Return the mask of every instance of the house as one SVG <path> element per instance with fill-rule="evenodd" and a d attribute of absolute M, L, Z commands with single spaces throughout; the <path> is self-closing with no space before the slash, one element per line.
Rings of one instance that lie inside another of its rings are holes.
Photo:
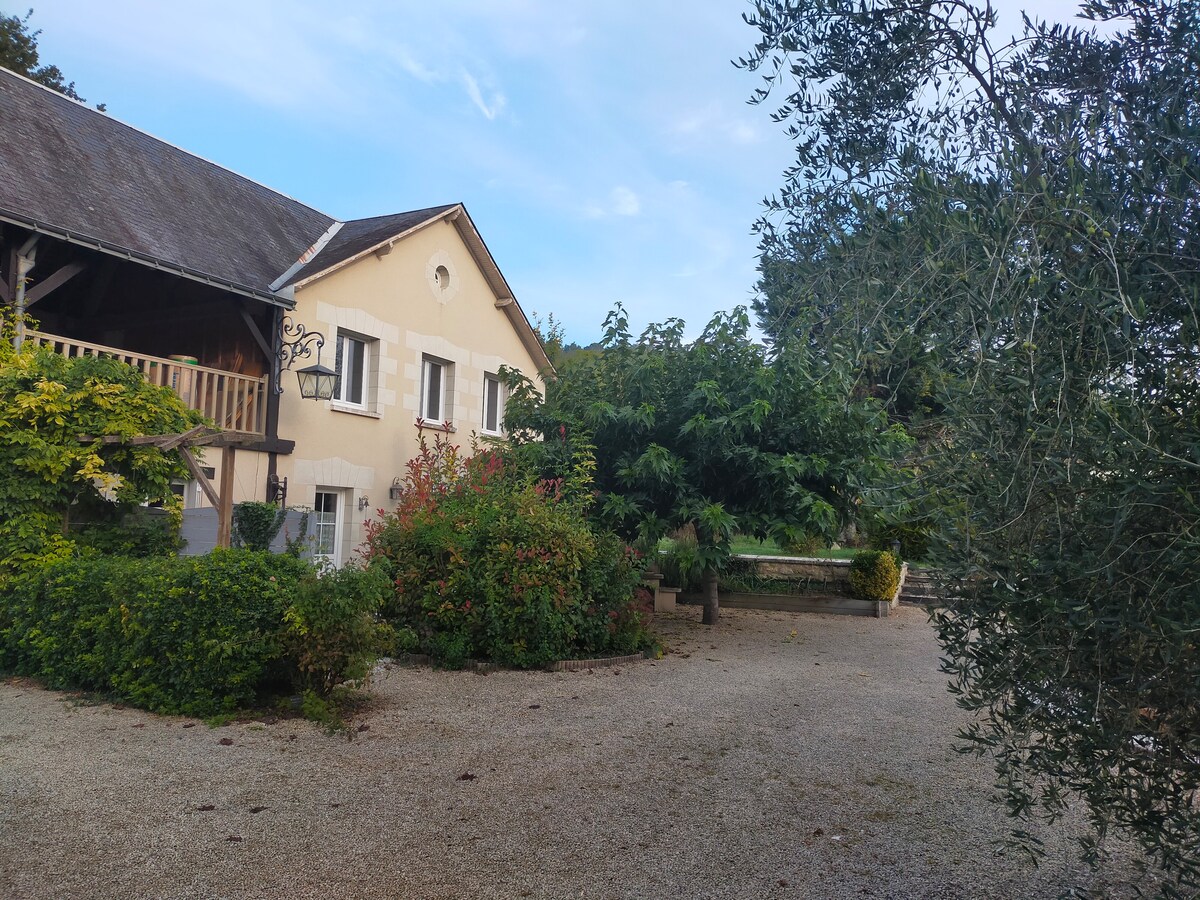
<path fill-rule="evenodd" d="M 185 515 L 214 505 L 213 481 L 223 486 L 222 500 L 276 499 L 285 491 L 287 505 L 310 507 L 317 552 L 335 563 L 345 562 L 363 537 L 363 522 L 382 506 L 418 446 L 419 426 L 450 429 L 458 442 L 500 433 L 505 392 L 496 375 L 506 365 L 534 378 L 550 365 L 543 348 L 465 208 L 460 203 L 347 222 L 337 219 L 0 68 L 0 302 L 26 309 L 40 324 L 25 337 L 69 354 L 110 353 L 138 366 L 150 381 L 168 386 L 229 434 L 229 446 L 204 458 L 208 469 L 184 489 Z M 302 399 L 293 371 L 319 362 L 339 375 L 331 400 Z"/>

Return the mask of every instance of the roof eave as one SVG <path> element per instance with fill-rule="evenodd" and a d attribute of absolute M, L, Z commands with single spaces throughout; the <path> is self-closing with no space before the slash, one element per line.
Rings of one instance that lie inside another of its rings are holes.
<path fill-rule="evenodd" d="M 539 370 L 553 374 L 555 370 L 541 342 L 477 229 L 463 205 L 459 204 L 452 210 L 455 214 L 451 220 L 468 248 L 478 263 L 497 298 L 497 307 L 502 308 Z"/>
<path fill-rule="evenodd" d="M 132 261 L 150 268 L 168 271 L 181 277 L 287 309 L 292 309 L 296 302 L 284 292 L 277 293 L 231 282 L 200 271 L 96 238 L 81 234 L 9 211 L 0 209 L 0 222 L 5 222 L 62 240 L 68 243 Z"/>
<path fill-rule="evenodd" d="M 299 289 L 380 251 L 438 222 L 445 221 L 454 225 L 467 248 L 479 266 L 497 299 L 496 306 L 504 311 L 522 343 L 539 371 L 555 372 L 540 340 L 463 205 L 459 203 L 371 246 L 354 255 L 293 282 L 292 288 Z"/>

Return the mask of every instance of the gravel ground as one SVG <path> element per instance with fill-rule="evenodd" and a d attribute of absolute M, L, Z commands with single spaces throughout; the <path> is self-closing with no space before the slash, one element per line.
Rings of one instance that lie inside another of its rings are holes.
<path fill-rule="evenodd" d="M 1038 831 L 1051 855 L 1037 870 L 994 848 L 1010 824 L 989 800 L 990 764 L 952 752 L 955 730 L 964 722 L 937 671 L 938 648 L 922 610 L 903 607 L 887 620 L 727 610 L 715 631 L 699 625 L 699 608 L 684 608 L 656 623 L 671 649 L 665 659 L 581 672 L 472 674 L 396 666 L 382 668 L 372 685 L 373 702 L 354 716 L 350 738 L 328 735 L 305 721 L 246 722 L 213 729 L 200 722 L 81 702 L 23 681 L 0 683 L 0 898 L 129 897 L 586 897 L 1005 898 L 1054 896 L 1073 883 L 1110 897 L 1130 895 L 1133 866 L 1122 847 L 1097 876 L 1075 862 L 1070 823 Z"/>

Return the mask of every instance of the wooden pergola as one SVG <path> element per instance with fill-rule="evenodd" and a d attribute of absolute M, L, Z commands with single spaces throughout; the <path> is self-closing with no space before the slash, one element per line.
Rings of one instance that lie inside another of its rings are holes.
<path fill-rule="evenodd" d="M 199 425 L 179 434 L 133 436 L 108 435 L 98 438 L 102 444 L 122 444 L 130 446 L 151 446 L 164 451 L 177 451 L 209 500 L 218 511 L 217 546 L 226 548 L 231 546 L 235 454 L 237 447 L 262 443 L 262 436 L 243 432 L 224 431 L 205 425 Z M 219 487 L 215 487 L 193 454 L 192 449 L 201 446 L 220 447 L 222 454 Z M 96 437 L 81 435 L 79 440 L 87 442 L 94 441 Z"/>

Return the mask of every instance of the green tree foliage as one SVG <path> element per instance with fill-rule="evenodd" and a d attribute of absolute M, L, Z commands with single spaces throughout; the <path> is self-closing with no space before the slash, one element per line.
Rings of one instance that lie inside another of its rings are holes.
<path fill-rule="evenodd" d="M 714 624 L 717 616 L 716 575 L 730 555 L 730 537 L 737 532 L 789 542 L 806 532 L 833 536 L 840 525 L 852 518 L 862 490 L 878 478 L 906 441 L 902 431 L 888 428 L 878 403 L 850 396 L 850 381 L 841 369 L 815 368 L 809 349 L 799 342 L 779 348 L 773 358 L 750 337 L 746 310 L 716 315 L 696 341 L 684 341 L 684 323 L 677 319 L 649 327 L 635 342 L 620 306 L 606 318 L 602 352 L 574 361 L 548 381 L 545 400 L 511 372 L 516 388 L 509 402 L 506 424 L 516 439 L 533 438 L 532 448 L 543 455 L 548 474 L 569 460 L 574 446 L 594 447 L 601 519 L 626 536 L 652 548 L 666 531 L 694 525 L 706 591 L 705 623 Z"/>
<path fill-rule="evenodd" d="M 0 340 L 0 508 L 0 571 L 48 556 L 69 553 L 71 522 L 118 521 L 142 502 L 172 505 L 176 502 L 170 488 L 171 479 L 188 477 L 178 453 L 147 446 L 102 443 L 101 437 L 180 433 L 202 422 L 200 414 L 187 408 L 170 389 L 147 384 L 136 369 L 111 359 L 88 357 L 70 359 L 28 343 L 18 352 L 5 340 Z"/>
<path fill-rule="evenodd" d="M 86 101 L 76 93 L 74 82 L 66 82 L 62 71 L 55 65 L 41 65 L 38 48 L 38 40 L 41 30 L 31 30 L 29 22 L 34 12 L 31 8 L 24 17 L 0 15 L 0 66 L 14 71 L 80 102 Z M 104 111 L 104 104 L 97 104 L 97 109 Z"/>
<path fill-rule="evenodd" d="M 1057 817 L 1072 793 L 1085 799 L 1098 838 L 1112 825 L 1129 829 L 1170 876 L 1164 891 L 1191 894 L 1200 884 L 1200 662 L 1195 561 L 1200 550 L 1200 91 L 1200 5 L 1180 0 L 1092 0 L 1080 7 L 1084 18 L 1105 24 L 1102 32 L 1030 22 L 1022 39 L 1005 47 L 994 42 L 992 9 L 957 0 L 912 5 L 894 0 L 792 0 L 758 3 L 750 21 L 762 38 L 744 65 L 765 75 L 758 101 L 787 92 L 776 114 L 796 140 L 797 160 L 763 222 L 765 296 L 758 309 L 764 328 L 778 339 L 799 332 L 832 357 L 855 360 L 871 380 L 883 359 L 918 375 L 933 419 L 917 472 L 944 500 L 933 553 L 959 579 L 961 600 L 937 619 L 955 692 L 980 719 L 967 735 L 976 750 L 995 754 L 1001 787 L 1014 815 Z"/>

